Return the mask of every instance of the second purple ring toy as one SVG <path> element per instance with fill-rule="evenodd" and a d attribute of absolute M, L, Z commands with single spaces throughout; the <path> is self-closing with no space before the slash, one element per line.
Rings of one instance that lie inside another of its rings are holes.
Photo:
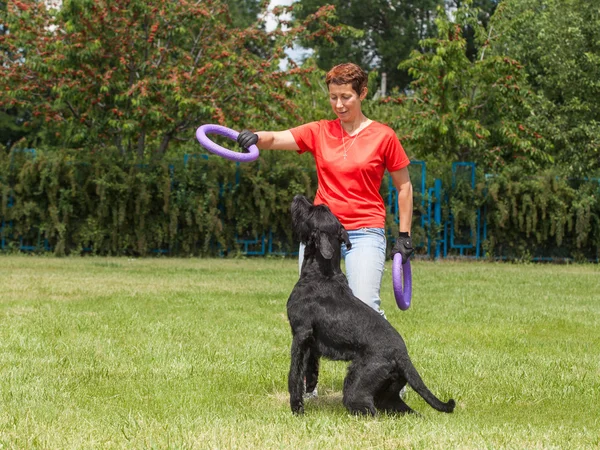
<path fill-rule="evenodd" d="M 236 152 L 225 148 L 211 141 L 207 136 L 207 134 L 216 134 L 227 137 L 233 140 L 237 140 L 239 132 L 223 126 L 210 124 L 206 124 L 199 127 L 196 132 L 196 138 L 201 145 L 212 153 L 227 159 L 238 162 L 250 162 L 256 160 L 259 156 L 259 150 L 257 146 L 253 145 L 248 148 L 248 153 Z"/>
<path fill-rule="evenodd" d="M 410 307 L 412 294 L 412 275 L 411 271 L 410 260 L 403 264 L 402 263 L 402 255 L 398 253 L 394 255 L 392 266 L 392 274 L 393 288 L 397 305 L 401 310 L 405 310 Z"/>

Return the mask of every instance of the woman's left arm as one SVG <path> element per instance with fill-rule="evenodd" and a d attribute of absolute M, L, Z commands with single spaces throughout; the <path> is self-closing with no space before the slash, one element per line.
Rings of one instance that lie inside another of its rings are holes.
<path fill-rule="evenodd" d="M 413 190 L 408 168 L 407 166 L 401 169 L 390 173 L 394 185 L 398 192 L 399 229 L 400 232 L 406 232 L 410 235 L 412 223 L 413 205 Z"/>

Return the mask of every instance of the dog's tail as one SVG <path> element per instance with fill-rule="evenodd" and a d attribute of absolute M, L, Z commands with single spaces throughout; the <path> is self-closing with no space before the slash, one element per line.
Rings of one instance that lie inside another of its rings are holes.
<path fill-rule="evenodd" d="M 452 399 L 445 403 L 438 399 L 427 387 L 424 383 L 412 362 L 408 361 L 408 364 L 403 364 L 403 374 L 409 384 L 430 406 L 439 411 L 447 413 L 452 413 L 455 407 L 455 401 Z"/>

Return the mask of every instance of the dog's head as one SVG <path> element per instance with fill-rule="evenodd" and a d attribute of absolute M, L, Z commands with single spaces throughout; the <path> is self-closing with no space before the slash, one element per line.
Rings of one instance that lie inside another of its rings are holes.
<path fill-rule="evenodd" d="M 336 250 L 339 250 L 340 244 L 344 243 L 347 249 L 351 249 L 351 245 L 347 231 L 326 205 L 313 205 L 303 195 L 298 195 L 294 197 L 291 207 L 292 219 L 292 224 L 294 232 L 301 242 L 305 244 L 307 248 L 314 245 L 316 248 L 325 259 L 332 259 Z"/>

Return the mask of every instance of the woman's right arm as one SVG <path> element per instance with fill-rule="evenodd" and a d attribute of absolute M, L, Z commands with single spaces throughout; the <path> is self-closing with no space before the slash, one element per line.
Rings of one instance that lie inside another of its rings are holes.
<path fill-rule="evenodd" d="M 261 131 L 255 133 L 258 137 L 257 147 L 262 150 L 300 150 L 290 130 L 286 130 L 284 131 L 275 132 L 269 131 Z"/>

